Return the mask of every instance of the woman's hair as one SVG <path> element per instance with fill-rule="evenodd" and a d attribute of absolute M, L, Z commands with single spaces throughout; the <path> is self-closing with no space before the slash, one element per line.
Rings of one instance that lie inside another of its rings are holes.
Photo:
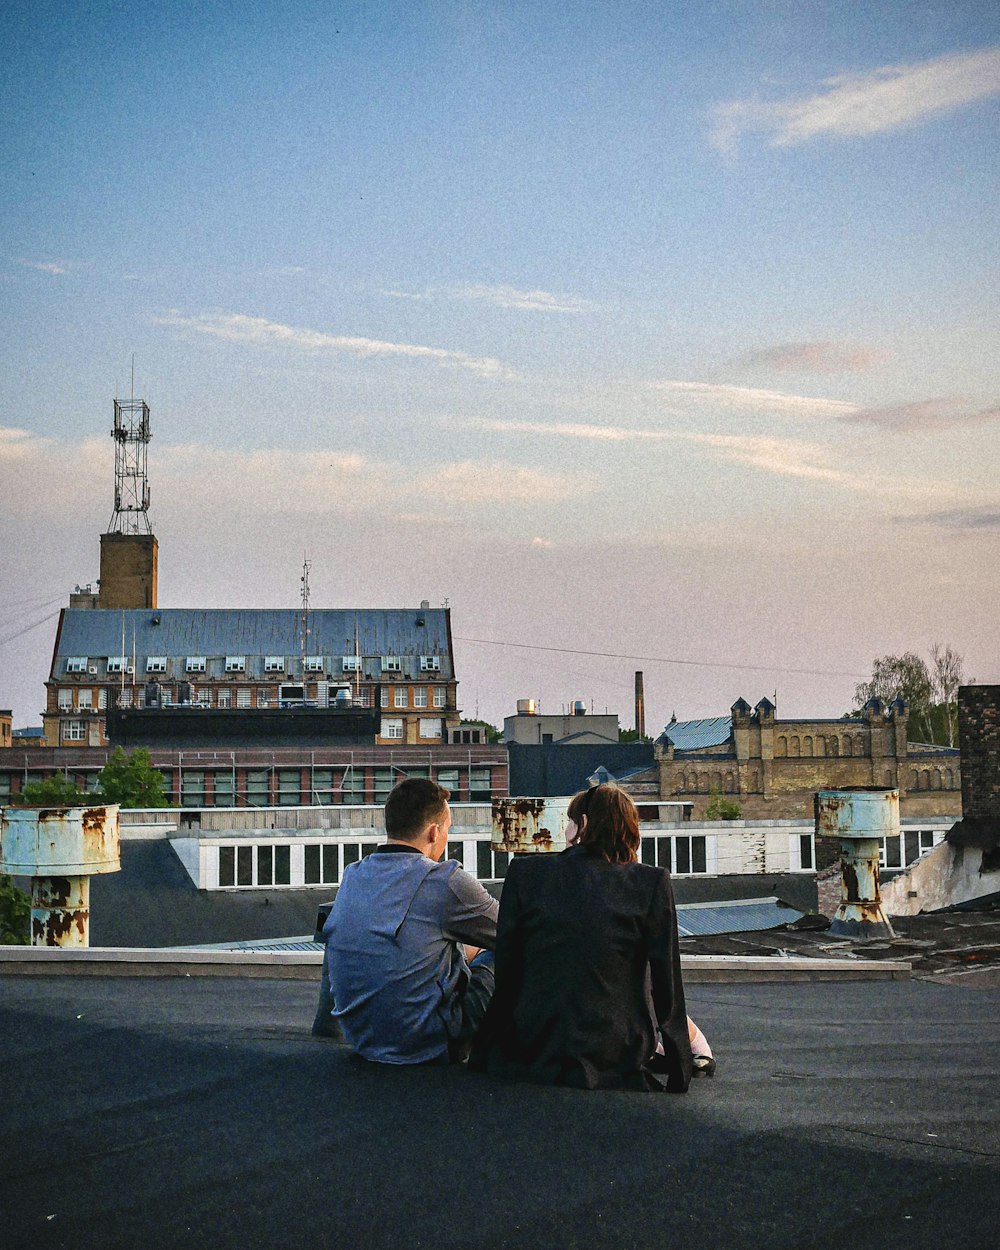
<path fill-rule="evenodd" d="M 600 855 L 608 862 L 623 864 L 637 861 L 640 841 L 638 812 L 630 797 L 617 786 L 602 784 L 576 794 L 569 803 L 566 816 L 578 826 L 577 843 Z"/>

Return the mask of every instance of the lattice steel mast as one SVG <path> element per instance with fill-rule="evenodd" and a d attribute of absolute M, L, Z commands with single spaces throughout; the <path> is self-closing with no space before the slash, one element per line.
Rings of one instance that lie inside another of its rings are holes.
<path fill-rule="evenodd" d="M 108 533 L 135 534 L 152 534 L 148 513 L 150 501 L 150 492 L 147 475 L 147 447 L 151 437 L 149 408 L 145 400 L 135 400 L 133 379 L 132 398 L 125 402 L 114 399 L 114 426 L 110 434 L 115 441 L 115 483 L 114 510 L 108 529 Z"/>

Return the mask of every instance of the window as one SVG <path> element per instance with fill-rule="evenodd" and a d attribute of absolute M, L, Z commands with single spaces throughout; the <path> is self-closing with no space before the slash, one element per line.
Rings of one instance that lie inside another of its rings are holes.
<path fill-rule="evenodd" d="M 358 672 L 361 668 L 361 661 L 359 656 L 343 656 L 341 661 L 342 665 L 342 671 L 347 672 Z"/>
<path fill-rule="evenodd" d="M 269 774 L 267 769 L 247 770 L 246 779 L 246 801 L 248 806 L 268 806 L 270 801 L 269 790 Z"/>
<path fill-rule="evenodd" d="M 322 656 L 310 656 L 305 658 L 304 663 L 304 672 L 320 672 L 324 671 L 324 660 Z"/>
<path fill-rule="evenodd" d="M 226 656 L 224 668 L 226 673 L 245 672 L 245 656 Z"/>
<path fill-rule="evenodd" d="M 402 740 L 404 736 L 403 729 L 403 722 L 402 718 L 393 718 L 383 717 L 381 720 L 381 737 L 388 739 Z"/>
<path fill-rule="evenodd" d="M 69 657 L 66 661 L 66 666 L 65 671 L 68 673 L 83 673 L 87 671 L 88 663 L 88 657 Z"/>
<path fill-rule="evenodd" d="M 229 709 L 231 702 L 231 692 L 227 689 L 219 689 L 217 696 L 217 706 L 221 709 Z"/>
<path fill-rule="evenodd" d="M 374 803 L 379 804 L 384 804 L 398 779 L 396 772 L 391 768 L 375 768 L 374 773 Z"/>
<path fill-rule="evenodd" d="M 235 778 L 232 770 L 213 772 L 213 779 L 214 805 L 222 807 L 235 807 Z"/>
<path fill-rule="evenodd" d="M 505 877 L 510 857 L 508 852 L 494 850 L 490 842 L 486 841 L 478 841 L 476 845 L 477 858 L 476 875 L 481 880 L 501 880 Z"/>
<path fill-rule="evenodd" d="M 345 772 L 342 782 L 342 801 L 346 804 L 363 804 L 365 800 L 365 776 L 364 769 L 350 766 Z"/>
<path fill-rule="evenodd" d="M 249 708 L 251 705 L 251 692 L 249 688 L 243 687 L 236 690 L 236 704 L 237 708 Z"/>
<path fill-rule="evenodd" d="M 290 846 L 286 844 L 277 845 L 260 845 L 256 847 L 256 884 L 260 886 L 283 885 L 290 885 Z"/>
<path fill-rule="evenodd" d="M 389 691 L 387 687 L 380 687 L 380 708 L 386 708 L 389 706 Z"/>
<path fill-rule="evenodd" d="M 394 691 L 394 706 L 398 709 L 404 709 L 409 706 L 408 691 L 407 687 L 396 687 Z"/>
<path fill-rule="evenodd" d="M 492 798 L 491 789 L 491 771 L 489 767 L 469 767 L 469 801 L 488 801 Z"/>
<path fill-rule="evenodd" d="M 287 769 L 283 768 L 278 770 L 278 803 L 283 806 L 297 805 L 301 803 L 301 773 L 299 769 Z"/>
<path fill-rule="evenodd" d="M 115 657 L 107 657 L 106 664 L 106 670 L 108 674 L 119 674 L 125 671 L 126 664 L 124 656 L 117 656 Z"/>
<path fill-rule="evenodd" d="M 203 807 L 205 803 L 205 772 L 184 770 L 181 779 L 181 805 L 188 807 Z"/>
<path fill-rule="evenodd" d="M 401 658 L 397 656 L 383 656 L 381 659 L 381 670 L 383 673 L 388 672 L 402 672 Z"/>
<path fill-rule="evenodd" d="M 186 660 L 185 671 L 191 673 L 204 673 L 206 670 L 206 657 L 202 656 L 188 656 Z"/>
<path fill-rule="evenodd" d="M 97 690 L 97 708 L 104 711 L 108 705 L 108 692 L 106 688 L 102 687 Z"/>
<path fill-rule="evenodd" d="M 67 711 L 72 709 L 73 705 L 73 692 L 71 688 L 60 688 L 57 692 L 57 706 L 59 711 Z"/>
<path fill-rule="evenodd" d="M 339 881 L 338 844 L 307 844 L 304 848 L 304 884 L 333 884 Z"/>
<path fill-rule="evenodd" d="M 415 687 L 413 692 L 414 698 L 414 706 L 417 708 L 427 708 L 428 704 L 428 694 L 427 687 L 422 686 Z"/>
<path fill-rule="evenodd" d="M 456 768 L 439 768 L 437 772 L 437 781 L 439 785 L 449 790 L 452 798 L 456 798 L 459 790 L 459 770 Z"/>
<path fill-rule="evenodd" d="M 159 689 L 159 695 L 161 706 L 166 707 L 170 706 L 173 700 L 173 693 L 171 688 L 166 686 L 161 686 Z"/>
<path fill-rule="evenodd" d="M 433 694 L 433 708 L 440 709 L 446 707 L 446 689 L 441 687 L 434 687 Z"/>
<path fill-rule="evenodd" d="M 641 858 L 643 863 L 652 864 L 666 868 L 672 873 L 686 875 L 707 873 L 707 840 L 706 836 L 690 835 L 678 835 L 663 837 L 643 837 L 641 843 Z"/>
<path fill-rule="evenodd" d="M 904 868 L 929 852 L 943 840 L 945 835 L 943 830 L 916 830 L 906 829 L 900 835 L 892 836 L 881 839 L 879 861 L 883 868 Z"/>
<path fill-rule="evenodd" d="M 62 739 L 66 742 L 74 742 L 83 741 L 86 735 L 85 722 L 78 720 L 67 720 L 62 723 Z"/>
<path fill-rule="evenodd" d="M 0 773 L 0 801 L 5 802 L 9 800 L 12 792 L 11 787 L 11 773 Z"/>
<path fill-rule="evenodd" d="M 449 860 L 455 860 L 464 867 L 464 843 L 461 841 L 450 841 L 447 846 L 445 858 Z"/>
<path fill-rule="evenodd" d="M 264 663 L 264 672 L 283 672 L 285 667 L 285 660 L 283 656 L 265 656 Z"/>
<path fill-rule="evenodd" d="M 440 657 L 436 656 L 420 656 L 420 672 L 439 672 L 441 667 L 440 662 Z"/>
<path fill-rule="evenodd" d="M 128 686 L 117 692 L 115 703 L 120 707 L 130 707 L 132 704 L 132 690 Z"/>
<path fill-rule="evenodd" d="M 798 835 L 799 863 L 799 868 L 803 870 L 812 870 L 815 866 L 814 859 L 813 834 Z"/>
<path fill-rule="evenodd" d="M 167 657 L 163 656 L 147 656 L 146 673 L 166 673 L 167 669 Z"/>
<path fill-rule="evenodd" d="M 333 775 L 333 769 L 317 769 L 313 768 L 311 779 L 311 803 L 317 805 L 329 805 L 335 801 Z"/>
<path fill-rule="evenodd" d="M 442 718 L 428 718 L 422 717 L 419 721 L 419 737 L 422 739 L 431 739 L 440 740 L 442 736 Z"/>
<path fill-rule="evenodd" d="M 265 708 L 270 706 L 274 701 L 274 697 L 275 693 L 274 688 L 257 688 L 256 706 L 259 708 Z"/>
<path fill-rule="evenodd" d="M 90 710 L 93 705 L 93 691 L 89 688 L 79 688 L 77 696 L 77 706 L 82 710 Z"/>

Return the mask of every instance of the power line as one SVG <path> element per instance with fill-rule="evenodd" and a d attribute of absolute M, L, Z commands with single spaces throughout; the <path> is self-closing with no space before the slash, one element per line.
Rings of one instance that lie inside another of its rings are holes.
<path fill-rule="evenodd" d="M 863 680 L 864 674 L 839 670 L 829 670 L 785 667 L 673 658 L 644 656 L 510 642 L 499 640 L 477 639 L 455 636 L 455 641 L 461 642 L 602 658 L 609 658 L 633 661 L 708 668 L 730 669 L 740 671 L 855 678 Z"/>
<path fill-rule="evenodd" d="M 57 609 L 36 621 L 19 629 L 8 635 L 0 638 L 0 646 L 4 645 L 10 642 L 58 616 L 60 609 Z"/>

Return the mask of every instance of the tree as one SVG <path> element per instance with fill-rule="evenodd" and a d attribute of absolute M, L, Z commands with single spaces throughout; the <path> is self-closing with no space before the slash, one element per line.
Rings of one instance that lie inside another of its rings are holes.
<path fill-rule="evenodd" d="M 955 747 L 955 740 L 958 688 L 965 681 L 963 657 L 949 646 L 943 646 L 936 642 L 931 648 L 931 678 L 935 696 L 938 703 L 943 709 L 949 746 Z"/>
<path fill-rule="evenodd" d="M 148 808 L 165 807 L 170 804 L 164 793 L 164 779 L 162 773 L 152 767 L 150 752 L 144 748 L 137 748 L 128 756 L 119 745 L 98 777 L 102 801 L 109 803 L 114 803 L 127 808 Z"/>
<path fill-rule="evenodd" d="M 78 806 L 85 803 L 92 803 L 95 797 L 78 790 L 75 784 L 59 772 L 41 780 L 28 783 L 19 794 L 10 796 L 13 804 L 23 806 Z"/>
<path fill-rule="evenodd" d="M 30 899 L 28 895 L 16 887 L 11 877 L 0 875 L 0 945 L 28 945 L 30 938 Z"/>
<path fill-rule="evenodd" d="M 636 729 L 631 729 L 619 728 L 618 738 L 620 743 L 637 743 L 635 742 L 647 743 L 652 740 L 646 735 L 640 735 Z"/>
<path fill-rule="evenodd" d="M 870 699 L 877 698 L 887 705 L 900 696 L 908 703 L 910 723 L 926 739 L 932 735 L 931 716 L 934 688 L 926 662 L 913 652 L 907 652 L 902 655 L 878 657 L 874 660 L 871 680 L 856 685 L 855 694 L 856 710 L 861 710 Z"/>
<path fill-rule="evenodd" d="M 723 821 L 740 819 L 743 810 L 738 802 L 722 795 L 716 788 L 712 787 L 709 792 L 709 801 L 705 811 L 705 819 L 711 821 Z"/>

